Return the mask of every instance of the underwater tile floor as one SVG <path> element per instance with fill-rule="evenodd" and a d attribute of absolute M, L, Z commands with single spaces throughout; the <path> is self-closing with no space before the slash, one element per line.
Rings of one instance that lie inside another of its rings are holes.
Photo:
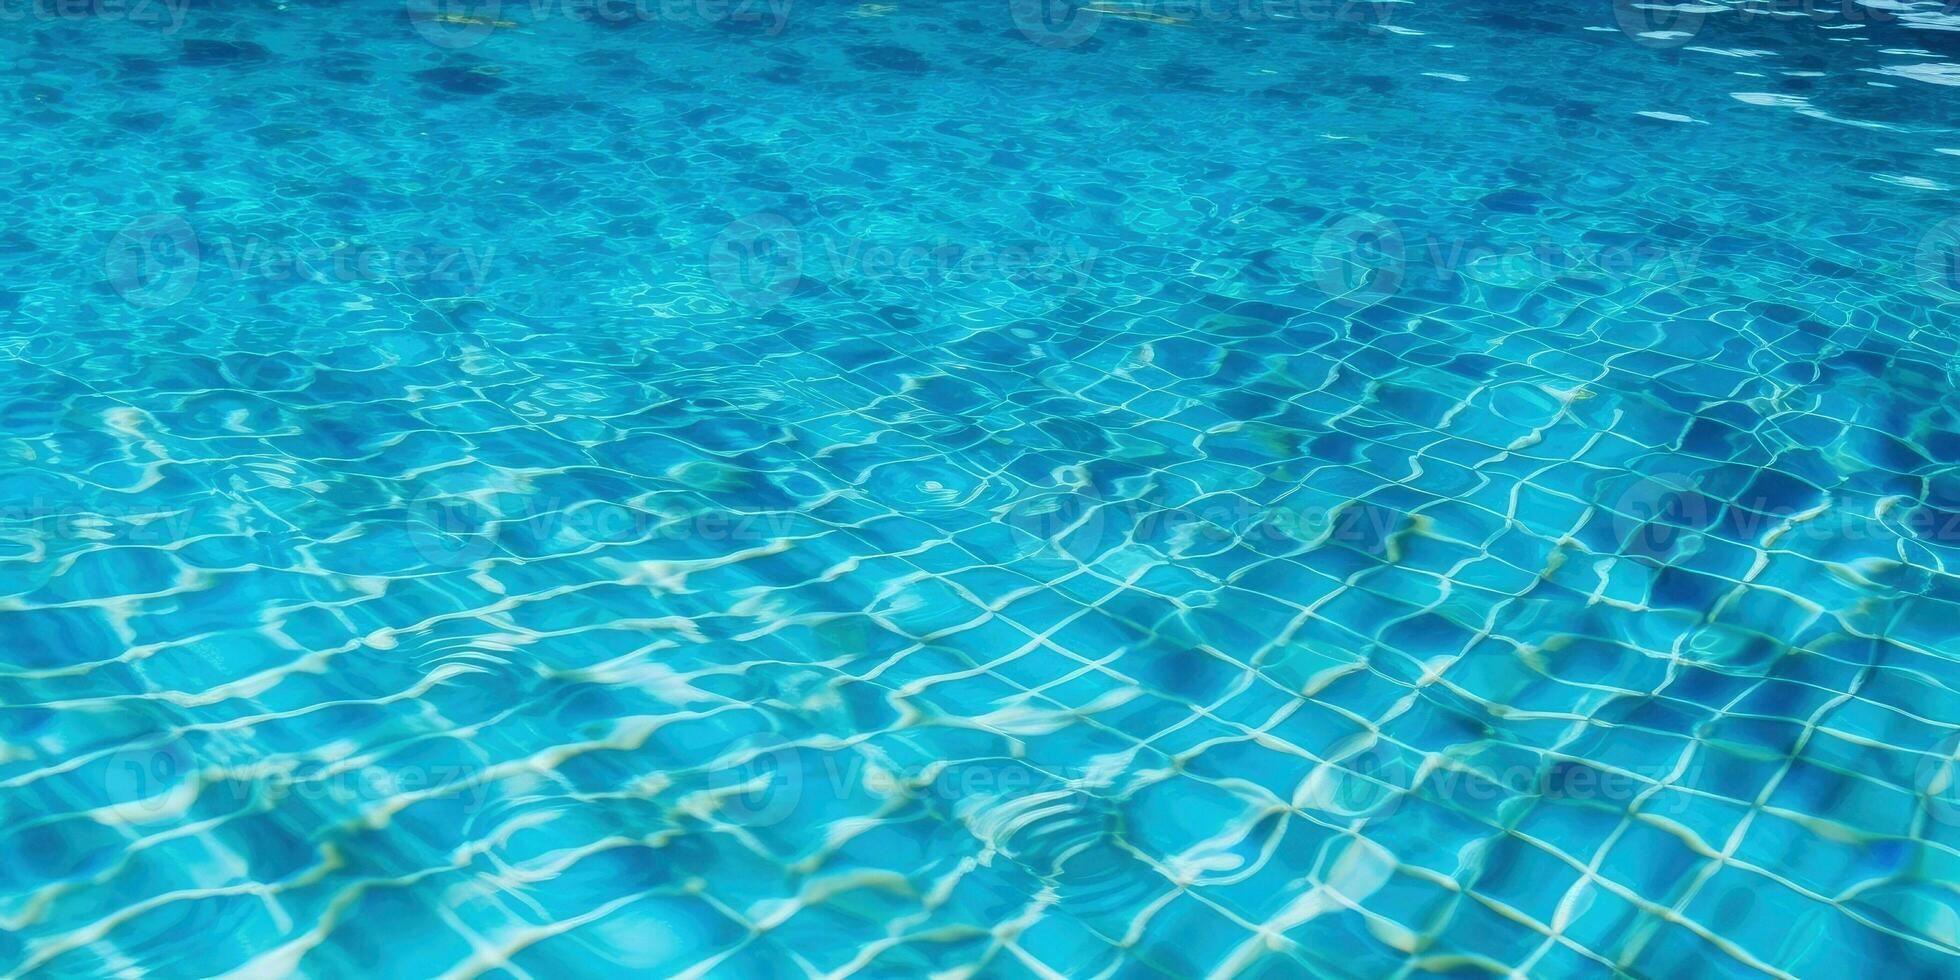
<path fill-rule="evenodd" d="M 0 0 L 0 976 L 1546 976 L 1950 976 L 1960 969 L 1960 397 L 1955 388 L 1960 273 L 1960 11 L 1942 1 L 1341 0 L 530 0 L 435 6 L 435 0 Z"/>

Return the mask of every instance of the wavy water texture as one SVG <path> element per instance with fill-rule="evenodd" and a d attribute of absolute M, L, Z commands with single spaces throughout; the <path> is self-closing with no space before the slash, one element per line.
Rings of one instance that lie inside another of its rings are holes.
<path fill-rule="evenodd" d="M 1323 3 L 508 3 L 469 9 L 361 1 L 14 8 L 0 43 L 0 973 L 206 976 L 1325 975 L 1939 975 L 1960 951 L 1959 361 L 1959 32 L 1941 4 Z"/>

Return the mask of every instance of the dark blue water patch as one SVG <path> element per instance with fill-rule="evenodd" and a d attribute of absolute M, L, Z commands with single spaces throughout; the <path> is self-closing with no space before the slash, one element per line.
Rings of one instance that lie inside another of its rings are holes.
<path fill-rule="evenodd" d="M 1549 202 L 1543 195 L 1531 191 L 1515 188 L 1508 188 L 1487 194 L 1479 200 L 1480 205 L 1490 211 L 1515 214 L 1535 214 L 1544 208 Z"/>
<path fill-rule="evenodd" d="M 375 78 L 375 66 L 369 58 L 354 52 L 340 52 L 333 56 L 317 59 L 310 63 L 311 70 L 318 78 L 331 83 L 363 85 L 373 82 Z"/>
<path fill-rule="evenodd" d="M 217 67 L 238 67 L 259 65 L 269 60 L 272 52 L 256 42 L 193 38 L 182 41 L 177 61 L 181 65 L 194 68 Z"/>
<path fill-rule="evenodd" d="M 110 624 L 98 611 L 84 607 L 19 610 L 0 618 L 0 648 L 4 648 L 6 663 L 17 669 L 35 669 L 55 667 L 91 658 L 113 634 Z"/>
<path fill-rule="evenodd" d="M 1760 471 L 1750 485 L 1735 498 L 1734 505 L 1764 515 L 1788 515 L 1811 510 L 1825 499 L 1825 491 L 1781 470 L 1767 468 Z"/>
<path fill-rule="evenodd" d="M 418 82 L 440 91 L 452 94 L 477 96 L 491 94 L 506 87 L 509 83 L 485 65 L 480 64 L 471 67 L 451 66 L 427 69 L 415 72 L 413 76 Z"/>
<path fill-rule="evenodd" d="M 920 76 L 931 70 L 931 66 L 924 56 L 914 49 L 893 45 L 857 45 L 847 49 L 853 63 L 868 70 L 894 72 L 903 75 Z"/>

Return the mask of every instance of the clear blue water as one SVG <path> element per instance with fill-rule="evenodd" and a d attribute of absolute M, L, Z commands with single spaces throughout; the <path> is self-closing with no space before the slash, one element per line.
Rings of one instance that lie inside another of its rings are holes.
<path fill-rule="evenodd" d="M 1960 17 L 1936 4 L 1282 3 L 1031 8 L 1000 2 L 410 6 L 384 2 L 21 3 L 0 19 L 0 974 L 58 976 L 939 976 L 1952 975 L 1960 945 L 1960 431 L 1955 358 L 1960 329 Z"/>

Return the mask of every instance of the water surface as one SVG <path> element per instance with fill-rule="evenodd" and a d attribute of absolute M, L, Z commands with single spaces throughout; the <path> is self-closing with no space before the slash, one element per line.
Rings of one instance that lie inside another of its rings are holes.
<path fill-rule="evenodd" d="M 0 967 L 31 975 L 986 976 L 1948 974 L 1960 945 L 1960 798 L 1951 779 L 1960 718 L 1960 441 L 1955 390 L 1960 17 L 1935 4 L 1280 3 L 1030 8 L 1002 2 L 519 4 L 441 10 L 366 1 L 6 8 L 0 65 Z"/>

